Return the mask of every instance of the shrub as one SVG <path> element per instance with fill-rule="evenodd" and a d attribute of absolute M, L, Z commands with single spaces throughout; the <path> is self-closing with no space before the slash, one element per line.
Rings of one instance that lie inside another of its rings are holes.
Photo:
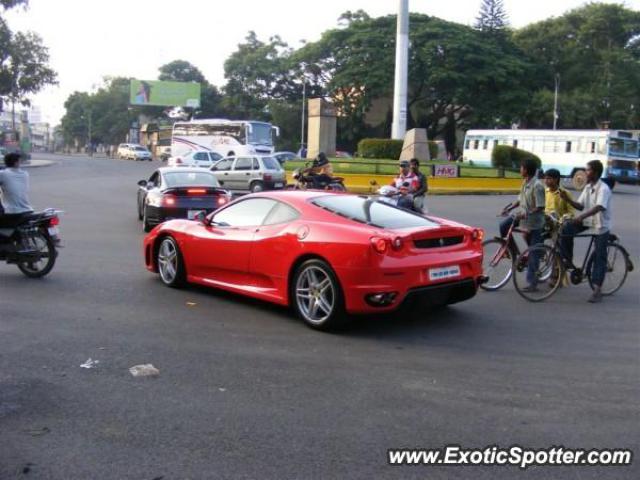
<path fill-rule="evenodd" d="M 382 159 L 386 158 L 391 159 L 399 159 L 402 150 L 403 142 L 402 140 L 367 138 L 361 140 L 358 144 L 358 156 L 365 158 L 378 158 Z"/>
<path fill-rule="evenodd" d="M 515 170 L 519 170 L 521 163 L 524 159 L 531 158 L 536 162 L 539 169 L 541 166 L 541 159 L 532 153 L 527 151 L 518 149 L 514 147 L 506 145 L 499 145 L 493 148 L 491 160 L 492 166 L 496 168 L 501 168 Z"/>

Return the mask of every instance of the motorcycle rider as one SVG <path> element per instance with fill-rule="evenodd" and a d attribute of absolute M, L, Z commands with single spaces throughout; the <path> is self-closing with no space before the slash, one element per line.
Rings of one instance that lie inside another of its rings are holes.
<path fill-rule="evenodd" d="M 341 182 L 344 180 L 340 177 L 335 177 L 332 175 L 333 171 L 332 167 L 325 153 L 321 151 L 313 162 L 311 167 L 306 172 L 307 175 L 313 183 L 312 189 L 325 189 L 335 182 Z"/>
<path fill-rule="evenodd" d="M 420 185 L 420 181 L 418 177 L 410 168 L 409 162 L 402 160 L 399 165 L 400 170 L 398 176 L 396 176 L 390 185 L 396 188 L 400 194 L 397 205 L 402 208 L 411 210 L 414 208 L 413 197 L 413 193 L 417 191 Z"/>
<path fill-rule="evenodd" d="M 7 226 L 13 226 L 23 216 L 28 213 L 32 213 L 33 209 L 30 204 L 28 196 L 29 188 L 29 177 L 28 172 L 20 168 L 20 154 L 16 153 L 9 153 L 4 156 L 4 161 L 6 169 L 0 171 L 0 190 L 2 194 L 1 206 L 3 215 L 0 216 L 0 225 Z"/>

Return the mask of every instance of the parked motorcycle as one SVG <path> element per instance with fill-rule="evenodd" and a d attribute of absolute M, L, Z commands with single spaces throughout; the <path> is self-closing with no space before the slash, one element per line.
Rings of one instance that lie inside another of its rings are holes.
<path fill-rule="evenodd" d="M 57 250 L 60 246 L 59 227 L 59 215 L 63 212 L 52 209 L 47 209 L 41 212 L 26 214 L 17 218 L 0 216 L 0 259 L 8 264 L 16 264 L 22 273 L 31 278 L 39 278 L 48 274 L 54 266 L 57 256 Z"/>

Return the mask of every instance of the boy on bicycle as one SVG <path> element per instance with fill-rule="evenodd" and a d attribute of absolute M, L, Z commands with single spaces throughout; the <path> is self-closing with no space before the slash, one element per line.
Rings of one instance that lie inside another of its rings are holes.
<path fill-rule="evenodd" d="M 562 198 L 582 213 L 576 216 L 572 222 L 565 223 L 561 230 L 561 247 L 565 261 L 572 265 L 573 257 L 574 236 L 588 229 L 594 229 L 595 245 L 595 259 L 591 278 L 595 289 L 588 301 L 592 303 L 598 303 L 602 301 L 601 287 L 604 280 L 607 261 L 607 246 L 611 224 L 611 191 L 608 185 L 601 180 L 604 165 L 598 160 L 592 160 L 586 165 L 587 184 L 577 201 L 573 201 L 567 193 L 561 194 Z"/>
<path fill-rule="evenodd" d="M 550 168 L 544 174 L 544 182 L 546 187 L 545 192 L 545 214 L 550 216 L 552 215 L 556 216 L 558 220 L 562 219 L 565 215 L 573 216 L 574 212 L 574 208 L 563 196 L 567 196 L 572 200 L 570 193 L 560 186 L 561 173 L 556 169 Z"/>
<path fill-rule="evenodd" d="M 514 222 L 528 232 L 524 237 L 529 246 L 542 243 L 542 233 L 545 221 L 544 213 L 545 205 L 545 188 L 538 180 L 536 175 L 538 167 L 537 162 L 529 157 L 521 162 L 520 172 L 523 180 L 518 200 L 514 203 L 509 205 L 502 211 L 502 215 L 506 215 L 515 208 L 521 207 L 523 209 L 513 217 L 508 217 L 500 223 L 500 233 L 502 238 L 506 237 L 509 229 Z M 528 286 L 523 289 L 527 291 L 537 291 L 536 273 L 538 268 L 538 260 L 537 255 L 531 255 L 528 260 L 527 277 Z"/>

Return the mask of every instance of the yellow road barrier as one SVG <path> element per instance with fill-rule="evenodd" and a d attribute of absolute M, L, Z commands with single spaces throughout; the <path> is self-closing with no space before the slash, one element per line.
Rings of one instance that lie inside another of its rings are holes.
<path fill-rule="evenodd" d="M 514 193 L 519 191 L 522 179 L 504 178 L 468 177 L 458 178 L 428 177 L 429 194 L 438 194 L 471 193 L 486 193 L 490 192 L 503 193 Z M 395 176 L 388 175 L 336 174 L 345 179 L 345 186 L 350 191 L 358 193 L 371 193 L 381 186 L 390 184 Z M 291 173 L 287 171 L 287 182 L 293 183 Z M 375 179 L 377 186 L 372 187 L 370 182 Z"/>

